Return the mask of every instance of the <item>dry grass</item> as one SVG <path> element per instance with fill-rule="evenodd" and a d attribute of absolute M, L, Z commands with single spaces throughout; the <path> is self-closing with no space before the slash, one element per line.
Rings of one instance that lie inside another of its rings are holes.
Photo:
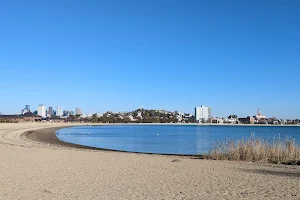
<path fill-rule="evenodd" d="M 294 139 L 287 137 L 283 139 L 279 137 L 281 136 L 275 137 L 271 140 L 267 140 L 259 138 L 255 138 L 253 134 L 249 138 L 240 140 L 236 142 L 232 140 L 228 140 L 224 142 L 217 142 L 212 145 L 212 151 L 211 155 L 213 159 L 222 160 L 236 160 L 260 162 L 265 162 L 283 164 L 300 164 L 300 146 L 296 144 Z"/>

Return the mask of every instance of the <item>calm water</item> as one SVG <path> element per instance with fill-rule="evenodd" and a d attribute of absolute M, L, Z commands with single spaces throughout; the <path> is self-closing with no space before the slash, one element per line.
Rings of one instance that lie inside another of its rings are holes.
<path fill-rule="evenodd" d="M 295 139 L 297 143 L 300 143 L 300 127 L 281 127 L 271 126 L 267 127 L 247 126 L 207 126 L 185 125 L 125 125 L 121 126 L 119 125 L 113 126 L 85 126 L 59 129 L 56 134 L 59 139 L 66 142 L 88 146 L 108 149 L 135 152 L 155 153 L 166 154 L 198 154 L 209 153 L 211 150 L 211 143 L 228 139 L 238 140 L 244 138 L 246 138 L 253 134 L 257 137 L 268 139 L 271 139 L 278 136 L 283 137 L 287 136 Z"/>

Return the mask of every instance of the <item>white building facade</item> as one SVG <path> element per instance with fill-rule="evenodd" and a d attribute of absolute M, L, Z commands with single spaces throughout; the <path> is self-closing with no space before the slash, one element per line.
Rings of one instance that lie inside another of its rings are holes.
<path fill-rule="evenodd" d="M 62 107 L 57 106 L 56 112 L 56 116 L 60 116 L 59 117 L 63 116 L 63 111 Z"/>
<path fill-rule="evenodd" d="M 75 114 L 78 115 L 82 115 L 83 114 L 80 108 L 78 107 L 76 107 Z"/>
<path fill-rule="evenodd" d="M 209 107 L 202 106 L 200 107 L 196 107 L 195 110 L 195 114 L 196 120 L 201 122 L 201 121 L 203 122 L 204 120 L 204 122 L 208 120 L 210 117 L 211 119 L 211 108 Z"/>
<path fill-rule="evenodd" d="M 42 117 L 46 117 L 46 106 L 42 104 L 41 103 L 38 107 L 38 115 Z"/>

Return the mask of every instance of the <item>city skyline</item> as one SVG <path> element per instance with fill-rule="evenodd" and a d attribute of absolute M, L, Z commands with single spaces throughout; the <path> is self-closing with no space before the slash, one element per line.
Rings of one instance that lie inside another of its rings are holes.
<path fill-rule="evenodd" d="M 68 109 L 64 109 L 60 106 L 56 106 L 56 111 L 55 109 L 54 111 L 52 106 L 47 107 L 47 106 L 43 104 L 39 104 L 37 110 L 30 110 L 31 106 L 31 105 L 26 104 L 24 109 L 22 109 L 21 113 L 4 113 L 0 110 L 0 115 L 21 115 L 28 112 L 37 112 L 37 115 L 43 117 L 66 117 L 70 115 L 79 115 L 85 117 L 92 116 L 90 115 L 96 114 L 98 115 L 110 112 L 115 113 L 121 113 L 132 112 L 130 111 L 119 111 L 105 110 L 107 111 L 101 113 L 99 112 L 93 112 L 85 113 L 78 107 L 75 108 L 75 110 Z M 212 115 L 211 107 L 209 107 L 201 105 L 202 106 L 198 106 L 194 107 L 194 113 L 182 112 L 180 110 L 176 110 L 170 111 L 172 110 L 158 109 L 152 109 L 140 107 L 140 108 L 137 109 L 145 110 L 154 110 L 161 111 L 176 112 L 183 113 L 191 115 L 193 115 L 197 121 L 205 121 L 209 119 L 221 119 L 226 118 L 234 116 L 241 118 L 253 117 L 259 120 L 260 119 L 269 119 L 273 118 L 278 119 L 287 119 L 291 120 L 300 119 L 298 118 L 283 118 L 276 116 L 269 116 L 269 117 L 262 115 L 262 113 L 259 106 L 255 115 L 253 113 L 242 116 L 238 115 L 235 114 L 237 113 L 227 113 L 227 115 L 221 116 Z"/>
<path fill-rule="evenodd" d="M 225 116 L 229 113 L 235 113 L 240 116 L 247 116 L 260 107 L 266 115 L 281 118 L 300 118 L 300 95 L 298 91 L 300 67 L 300 35 L 299 16 L 300 2 L 273 2 L 272 6 L 262 1 L 241 2 L 235 1 L 217 1 L 213 2 L 191 1 L 183 3 L 176 0 L 140 2 L 133 1 L 121 2 L 119 6 L 112 2 L 65 2 L 64 6 L 57 0 L 45 3 L 30 0 L 23 4 L 3 2 L 0 22 L 2 26 L 0 51 L 1 87 L 0 112 L 7 113 L 20 112 L 25 103 L 31 105 L 38 105 L 42 102 L 46 105 L 58 105 L 68 110 L 80 107 L 84 113 L 133 110 L 139 107 L 169 110 L 178 110 L 193 114 L 195 106 L 208 105 L 214 109 L 213 116 Z"/>
<path fill-rule="evenodd" d="M 77 106 L 75 112 L 73 111 L 62 110 L 62 107 L 57 106 L 57 111 L 52 110 L 50 106 L 47 114 L 46 105 L 40 104 L 37 111 L 31 112 L 30 109 L 30 105 L 25 105 L 25 109 L 22 109 L 21 114 L 9 115 L 4 115 L 0 111 L 0 121 L 8 123 L 31 122 L 55 122 L 59 123 L 72 122 L 97 123 L 183 123 L 216 124 L 222 125 L 231 124 L 231 125 L 238 124 L 243 124 L 247 125 L 251 124 L 260 125 L 300 125 L 300 119 L 279 119 L 275 117 L 268 117 L 262 114 L 261 110 L 258 108 L 256 115 L 250 115 L 246 117 L 237 116 L 235 113 L 231 114 L 227 117 L 216 117 L 211 114 L 212 108 L 205 106 L 195 107 L 195 114 L 184 113 L 179 111 L 171 111 L 139 108 L 128 112 L 114 112 L 108 111 L 104 113 L 90 113 L 86 115 Z"/>

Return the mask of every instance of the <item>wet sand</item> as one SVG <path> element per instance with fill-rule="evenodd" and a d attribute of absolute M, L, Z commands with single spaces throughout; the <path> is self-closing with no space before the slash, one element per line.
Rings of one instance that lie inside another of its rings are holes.
<path fill-rule="evenodd" d="M 0 124 L 0 161 L 1 165 L 0 172 L 0 199 L 300 199 L 300 166 L 289 166 L 269 164 L 193 159 L 189 157 L 175 156 L 151 155 L 97 150 L 92 148 L 85 148 L 59 141 L 55 136 L 54 131 L 60 127 L 71 126 L 67 124 L 47 124 L 30 123 L 26 124 Z M 79 124 L 70 124 L 73 126 Z"/>
<path fill-rule="evenodd" d="M 98 150 L 102 150 L 104 149 L 90 147 L 68 143 L 62 141 L 57 138 L 55 132 L 63 127 L 50 127 L 52 128 L 47 128 L 43 129 L 30 131 L 24 132 L 21 137 L 25 137 L 30 140 L 47 144 L 47 145 L 51 145 L 60 147 L 78 149 L 83 149 Z"/>

